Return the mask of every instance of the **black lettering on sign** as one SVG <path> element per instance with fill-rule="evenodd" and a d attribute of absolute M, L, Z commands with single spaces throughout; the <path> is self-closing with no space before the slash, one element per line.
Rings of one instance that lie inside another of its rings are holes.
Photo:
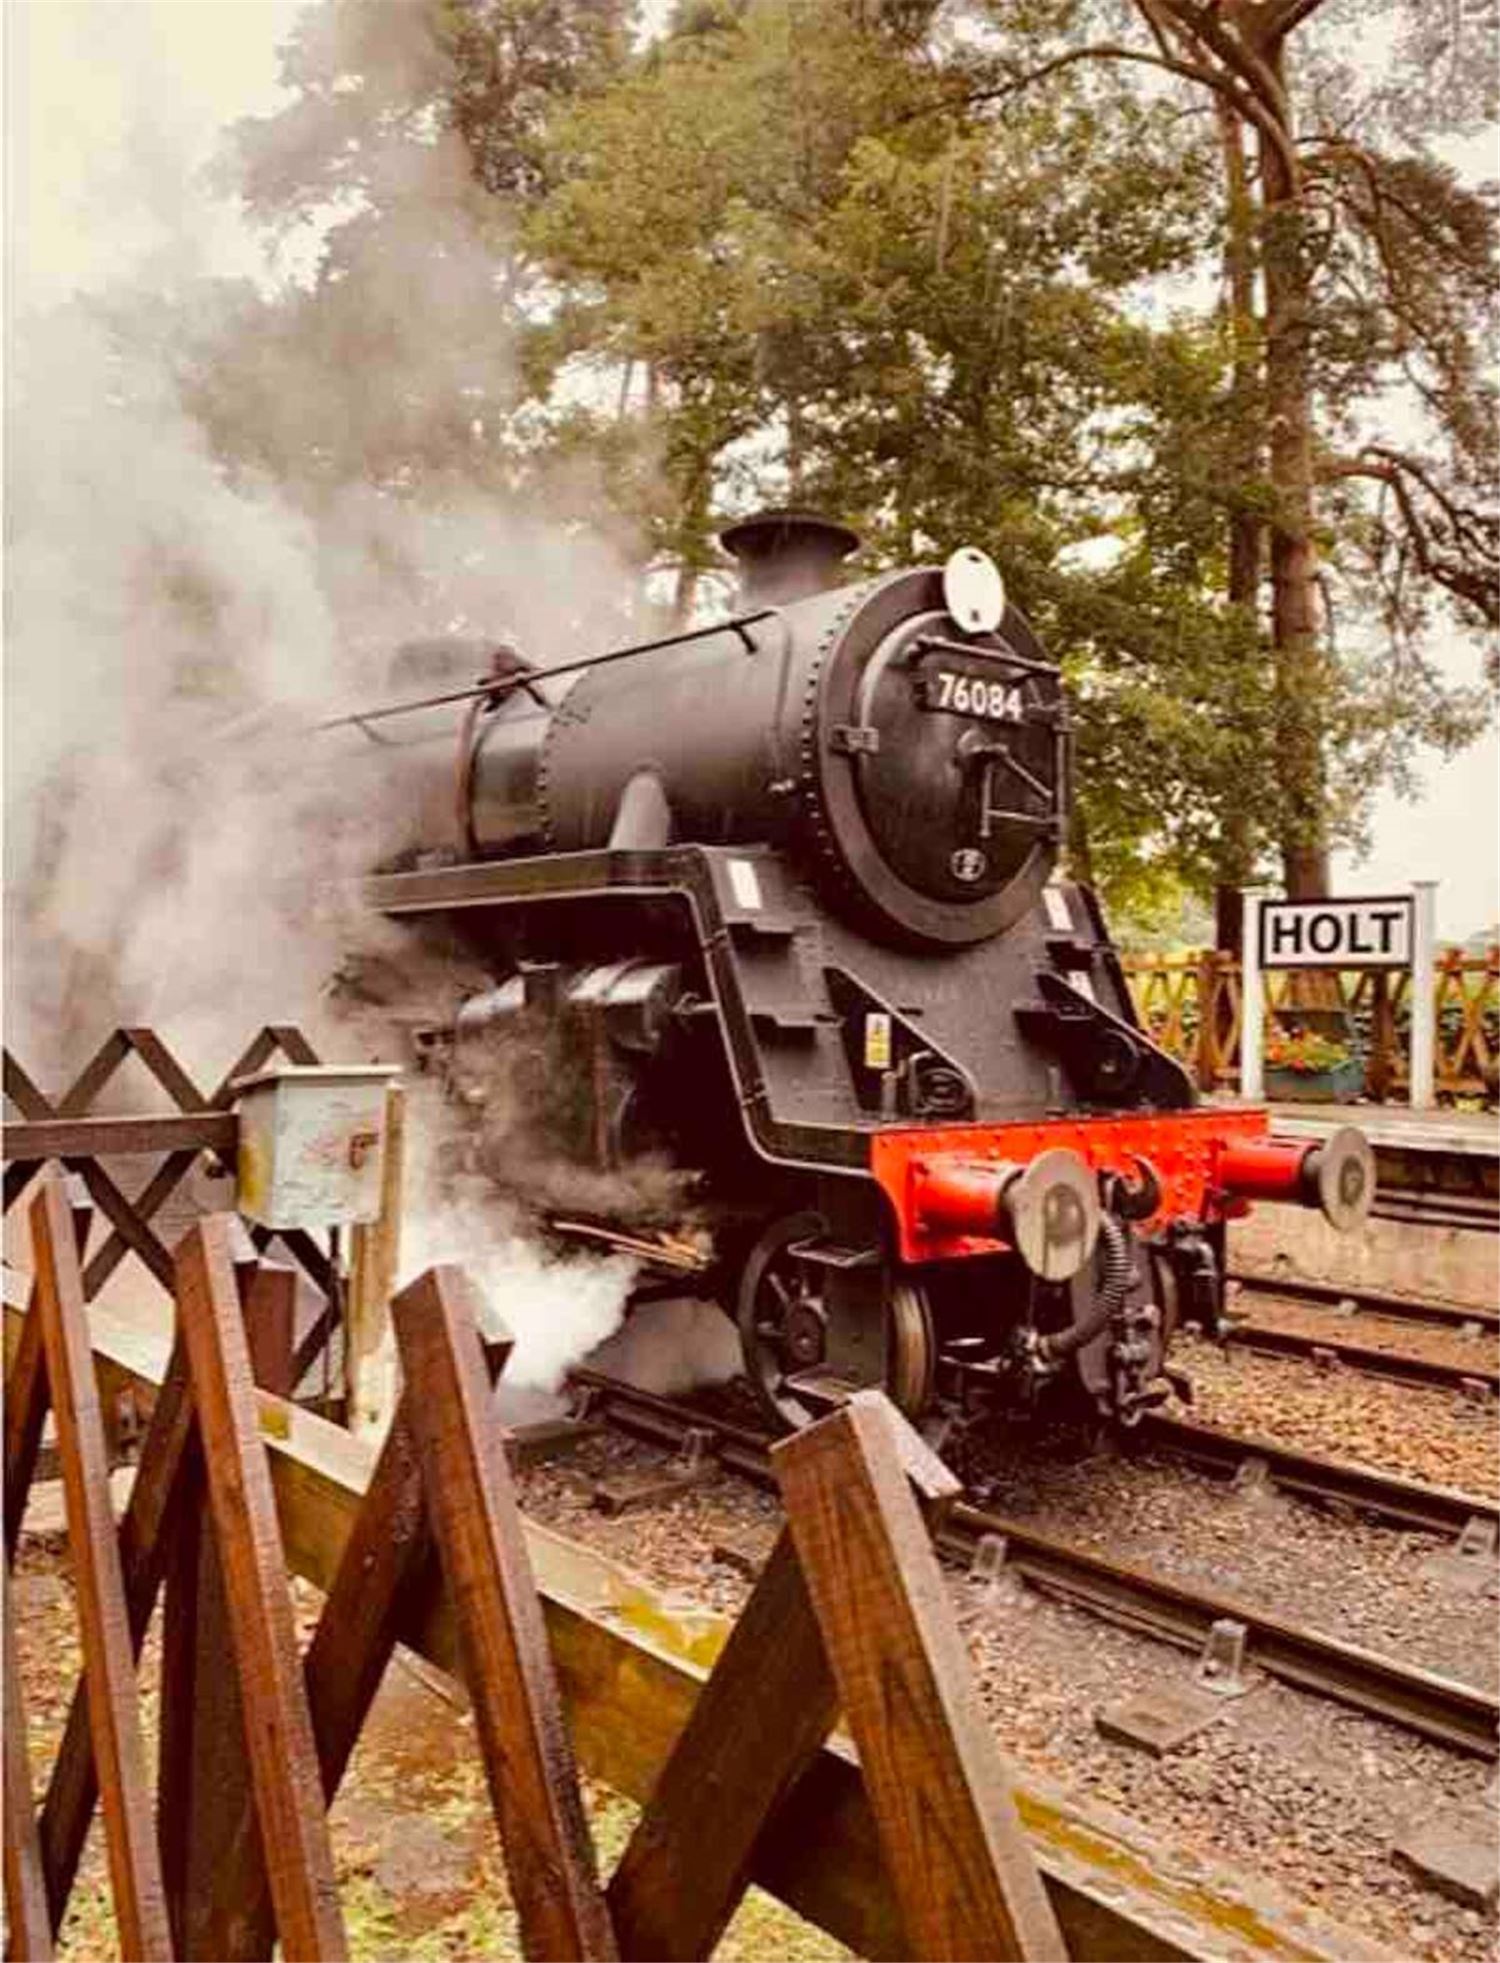
<path fill-rule="evenodd" d="M 1371 908 L 1370 919 L 1377 924 L 1380 931 L 1379 952 L 1387 955 L 1392 952 L 1396 924 L 1405 918 L 1406 909 L 1403 905 Z"/>
<path fill-rule="evenodd" d="M 1329 912 L 1313 914 L 1308 927 L 1308 940 L 1313 952 L 1324 955 L 1332 954 L 1339 948 L 1342 937 L 1342 924 L 1338 915 Z"/>
<path fill-rule="evenodd" d="M 1300 955 L 1302 951 L 1303 917 L 1301 912 L 1272 914 L 1270 926 L 1271 952 L 1273 956 L 1286 954 Z"/>
<path fill-rule="evenodd" d="M 1261 953 L 1267 967 L 1321 966 L 1325 967 L 1404 966 L 1408 958 L 1412 913 L 1410 901 L 1372 898 L 1313 902 L 1283 901 L 1266 904 L 1261 915 Z"/>

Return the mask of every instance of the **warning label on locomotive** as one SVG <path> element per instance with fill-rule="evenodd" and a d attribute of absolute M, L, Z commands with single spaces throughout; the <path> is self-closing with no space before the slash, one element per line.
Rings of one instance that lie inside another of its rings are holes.
<path fill-rule="evenodd" d="M 920 700 L 926 709 L 981 717 L 989 720 L 1016 723 L 1023 722 L 1025 704 L 1022 684 L 1006 682 L 947 668 L 939 668 L 925 676 Z"/>
<path fill-rule="evenodd" d="M 892 1019 L 887 1012 L 870 1012 L 865 1015 L 864 1038 L 864 1063 L 867 1068 L 883 1070 L 890 1067 L 892 1055 Z"/>

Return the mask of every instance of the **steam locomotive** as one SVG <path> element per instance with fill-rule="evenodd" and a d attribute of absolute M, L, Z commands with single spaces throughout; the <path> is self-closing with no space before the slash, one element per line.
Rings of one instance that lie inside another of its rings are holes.
<path fill-rule="evenodd" d="M 1062 677 L 982 551 L 960 548 L 945 563 L 840 584 L 853 532 L 801 511 L 770 511 L 722 534 L 742 573 L 740 603 L 724 622 L 546 669 L 502 646 L 472 687 L 348 719 L 441 812 L 418 860 L 371 877 L 367 896 L 386 916 L 456 935 L 493 980 L 466 999 L 446 1035 L 454 1053 L 497 1039 L 544 1058 L 579 1166 L 606 1172 L 649 1162 L 688 1171 L 712 1237 L 715 1287 L 738 1321 L 746 1376 L 772 1422 L 794 1428 L 861 1386 L 884 1385 L 905 1410 L 971 1419 L 1029 1407 L 1061 1388 L 1123 1426 L 1170 1394 L 1169 1343 L 1180 1319 L 1215 1328 L 1223 1306 L 1225 1222 L 1257 1197 L 1315 1205 L 1343 1229 L 1358 1226 L 1374 1190 L 1370 1148 L 1350 1129 L 1317 1146 L 1271 1139 L 1265 1110 L 1202 1106 L 1185 1071 L 1142 1030 L 1095 894 L 1055 875 L 1069 815 L 1070 728 Z"/>

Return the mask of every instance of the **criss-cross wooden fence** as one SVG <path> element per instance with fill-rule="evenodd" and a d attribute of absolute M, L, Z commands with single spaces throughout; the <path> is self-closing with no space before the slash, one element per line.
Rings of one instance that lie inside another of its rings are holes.
<path fill-rule="evenodd" d="M 8 1108 L 4 1133 L 4 1208 L 7 1215 L 45 1160 L 58 1159 L 81 1184 L 111 1231 L 86 1258 L 81 1277 L 85 1302 L 93 1302 L 124 1262 L 133 1257 L 169 1293 L 174 1286 L 174 1261 L 155 1224 L 205 1154 L 233 1171 L 236 1143 L 235 1084 L 279 1057 L 294 1065 L 316 1065 L 320 1059 L 302 1032 L 291 1025 L 268 1025 L 259 1030 L 211 1090 L 202 1092 L 157 1032 L 144 1026 L 114 1029 L 61 1095 L 48 1096 L 9 1048 L 3 1051 L 3 1091 Z M 291 1380 L 300 1386 L 320 1356 L 328 1366 L 330 1341 L 339 1326 L 344 1289 L 336 1229 L 325 1248 L 318 1237 L 299 1228 L 273 1233 L 256 1225 L 248 1229 L 259 1251 L 276 1239 L 306 1274 L 324 1303 L 295 1351 Z M 123 1086 L 119 1073 L 134 1057 L 172 1110 L 100 1115 L 99 1106 L 119 1102 Z M 159 1161 L 131 1197 L 120 1183 L 120 1160 Z"/>
<path fill-rule="evenodd" d="M 1242 976 L 1237 956 L 1211 951 L 1173 955 L 1142 953 L 1123 955 L 1123 964 L 1139 1016 L 1152 1038 L 1187 1065 L 1201 1090 L 1238 1087 Z M 1435 972 L 1437 1090 L 1443 1098 L 1481 1100 L 1490 1108 L 1500 1103 L 1500 944 L 1479 955 L 1452 947 L 1439 952 Z M 1410 975 L 1404 971 L 1364 971 L 1330 974 L 1328 980 L 1357 1034 L 1364 1059 L 1366 1095 L 1378 1099 L 1402 1098 L 1409 1087 Z M 1290 973 L 1276 970 L 1263 976 L 1269 1015 L 1286 1002 Z"/>
<path fill-rule="evenodd" d="M 174 1255 L 175 1338 L 123 1519 L 115 1529 L 79 1250 L 82 1235 L 58 1176 L 46 1174 L 30 1207 L 35 1276 L 7 1386 L 5 1481 L 8 1562 L 13 1558 L 47 1408 L 57 1423 L 84 1664 L 40 1809 L 35 1806 L 10 1588 L 5 1597 L 5 1877 L 10 1956 L 51 1956 L 95 1809 L 101 1813 L 122 1955 L 139 1957 L 339 1957 L 348 1953 L 326 1816 L 397 1640 L 421 1625 L 445 1589 L 526 1955 L 558 1958 L 707 1957 L 743 1895 L 772 1817 L 819 1760 L 841 1710 L 856 1741 L 874 1834 L 910 1957 L 1066 1958 L 1067 1951 L 992 1733 L 980 1712 L 958 1628 L 912 1488 L 941 1507 L 957 1485 L 879 1393 L 869 1393 L 776 1450 L 787 1527 L 673 1747 L 609 1889 L 600 1886 L 560 1694 L 557 1664 L 527 1551 L 491 1385 L 510 1345 L 481 1342 L 478 1299 L 461 1269 L 429 1269 L 391 1305 L 407 1381 L 305 1653 L 300 1655 L 267 1444 L 278 1402 L 257 1381 L 288 1366 L 275 1274 L 237 1253 L 234 1217 L 211 1215 L 191 1229 Z M 154 1808 L 136 1671 L 144 1634 L 165 1588 L 164 1679 Z M 210 1550 L 220 1579 L 213 1616 L 201 1614 L 203 1563 Z"/>

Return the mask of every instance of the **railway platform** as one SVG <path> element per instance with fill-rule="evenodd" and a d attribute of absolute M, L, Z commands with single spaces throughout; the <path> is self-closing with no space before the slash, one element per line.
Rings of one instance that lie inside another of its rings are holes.
<path fill-rule="evenodd" d="M 1418 1110 L 1396 1105 L 1319 1105 L 1279 1101 L 1270 1105 L 1273 1133 L 1288 1137 L 1327 1138 L 1338 1126 L 1355 1125 L 1366 1134 L 1374 1150 L 1378 1173 L 1374 1218 L 1409 1224 L 1500 1232 L 1500 1114 L 1446 1109 Z M 1233 1107 L 1239 1099 L 1214 1101 Z"/>
<path fill-rule="evenodd" d="M 1342 1125 L 1357 1125 L 1369 1137 L 1376 1160 L 1377 1190 L 1371 1218 L 1360 1235 L 1343 1236 L 1306 1210 L 1263 1204 L 1231 1230 L 1231 1267 L 1270 1276 L 1294 1274 L 1355 1293 L 1373 1287 L 1492 1311 L 1496 1304 L 1497 1235 L 1500 1231 L 1500 1114 L 1358 1104 L 1342 1106 L 1281 1102 L 1270 1105 L 1273 1134 L 1294 1138 L 1321 1139 Z"/>

